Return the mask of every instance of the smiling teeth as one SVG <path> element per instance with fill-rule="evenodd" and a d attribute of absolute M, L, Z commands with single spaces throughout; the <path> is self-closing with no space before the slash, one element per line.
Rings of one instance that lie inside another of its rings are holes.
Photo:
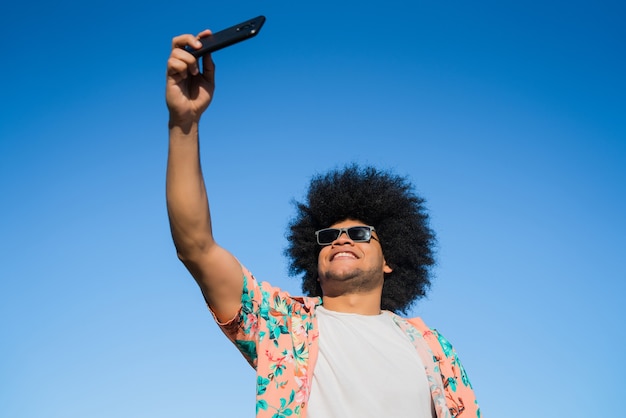
<path fill-rule="evenodd" d="M 353 253 L 347 252 L 342 252 L 335 254 L 336 255 L 332 258 L 343 257 L 356 258 L 356 257 Z"/>

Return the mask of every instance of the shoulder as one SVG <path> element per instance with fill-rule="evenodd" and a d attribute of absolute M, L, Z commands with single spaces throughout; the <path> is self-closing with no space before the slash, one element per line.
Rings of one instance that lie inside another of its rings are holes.
<path fill-rule="evenodd" d="M 265 308 L 275 310 L 285 314 L 291 313 L 292 309 L 303 309 L 313 312 L 317 306 L 322 303 L 321 298 L 317 297 L 295 296 L 279 287 L 274 286 L 266 281 L 259 282 L 251 272 L 247 268 L 242 265 L 242 269 L 244 277 L 242 305 L 245 311 L 248 305 L 253 303 Z"/>
<path fill-rule="evenodd" d="M 420 317 L 413 317 L 405 320 L 418 330 L 428 344 L 431 349 L 437 357 L 441 356 L 450 357 L 452 350 L 451 344 L 434 328 L 429 327 Z"/>

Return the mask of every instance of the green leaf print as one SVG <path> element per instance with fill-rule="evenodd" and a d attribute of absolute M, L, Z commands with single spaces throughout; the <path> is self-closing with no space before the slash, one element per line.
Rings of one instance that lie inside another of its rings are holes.
<path fill-rule="evenodd" d="M 464 385 L 470 388 L 472 388 L 472 386 L 470 382 L 467 374 L 463 365 L 459 363 L 459 365 L 461 372 L 461 378 Z"/>
<path fill-rule="evenodd" d="M 278 376 L 282 375 L 283 370 L 287 369 L 286 368 L 286 366 L 282 364 L 278 363 L 271 363 L 270 366 L 270 370 L 272 370 L 274 375 L 277 376 Z"/>
<path fill-rule="evenodd" d="M 236 340 L 235 343 L 238 348 L 248 361 L 251 362 L 255 361 L 257 359 L 256 346 L 255 342 L 251 341 L 240 340 Z"/>
<path fill-rule="evenodd" d="M 457 388 L 457 381 L 455 378 L 449 377 L 448 379 L 448 383 L 451 388 L 453 392 L 456 392 Z"/>
<path fill-rule="evenodd" d="M 306 344 L 307 343 L 303 343 L 298 346 L 297 346 L 293 352 L 293 357 L 297 364 L 305 364 L 308 359 L 309 355 L 308 348 Z"/>
<path fill-rule="evenodd" d="M 279 295 L 274 296 L 274 310 L 280 313 L 284 316 L 291 316 L 292 312 L 292 305 L 286 300 Z"/>
<path fill-rule="evenodd" d="M 256 404 L 256 409 L 257 415 L 259 410 L 260 409 L 267 410 L 268 406 L 267 402 L 264 400 L 258 400 Z"/>
<path fill-rule="evenodd" d="M 261 304 L 259 308 L 259 316 L 265 320 L 269 320 L 269 311 L 270 307 L 269 306 L 269 298 L 270 296 L 268 292 L 264 291 L 262 293 L 262 299 Z"/>
<path fill-rule="evenodd" d="M 271 319 L 267 322 L 267 326 L 271 340 L 277 340 L 281 334 L 288 334 L 289 332 L 288 328 L 284 325 L 280 323 L 274 318 L 269 318 Z"/>
<path fill-rule="evenodd" d="M 270 380 L 262 377 L 263 376 L 258 376 L 257 379 L 257 395 L 261 395 L 265 393 L 267 389 L 267 386 L 270 382 Z"/>
<path fill-rule="evenodd" d="M 293 410 L 292 409 L 287 407 L 288 405 L 287 401 L 284 397 L 279 400 L 281 405 L 276 414 L 274 414 L 273 418 L 285 418 L 292 415 L 293 414 Z"/>
<path fill-rule="evenodd" d="M 253 312 L 253 305 L 252 301 L 254 297 L 254 291 L 248 291 L 248 279 L 245 274 L 243 277 L 243 283 L 242 304 L 242 308 L 243 312 L 249 313 Z"/>
<path fill-rule="evenodd" d="M 440 344 L 446 356 L 447 357 L 451 357 L 453 354 L 453 348 L 450 342 L 438 332 L 437 333 L 437 337 Z"/>

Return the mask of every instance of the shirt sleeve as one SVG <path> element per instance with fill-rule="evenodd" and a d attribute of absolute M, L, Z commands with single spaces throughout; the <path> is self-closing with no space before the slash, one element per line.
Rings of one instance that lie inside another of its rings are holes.
<path fill-rule="evenodd" d="M 243 284 L 240 310 L 232 319 L 224 323 L 219 322 L 215 317 L 217 323 L 225 334 L 236 346 L 252 367 L 256 369 L 258 362 L 258 348 L 262 340 L 271 333 L 270 338 L 275 334 L 286 334 L 289 330 L 281 323 L 274 321 L 275 313 L 284 315 L 294 302 L 293 298 L 287 293 L 265 282 L 258 283 L 254 276 L 242 265 L 243 277 Z"/>
<path fill-rule="evenodd" d="M 441 377 L 441 383 L 443 384 L 445 400 L 446 405 L 452 418 L 480 418 L 481 414 L 473 389 L 466 372 L 455 350 L 449 341 L 435 329 L 431 329 L 419 318 L 412 318 L 408 320 L 422 335 L 425 341 L 432 352 L 433 358 Z"/>
<path fill-rule="evenodd" d="M 450 342 L 436 330 L 432 329 L 433 334 L 442 350 L 438 353 L 434 353 L 438 361 L 442 377 L 447 400 L 451 415 L 454 417 L 480 417 L 480 409 L 475 396 L 473 389 L 466 372 L 456 352 Z"/>

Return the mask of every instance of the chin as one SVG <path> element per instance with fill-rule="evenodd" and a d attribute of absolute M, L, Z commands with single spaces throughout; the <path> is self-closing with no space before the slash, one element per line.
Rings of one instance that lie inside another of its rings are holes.
<path fill-rule="evenodd" d="M 352 270 L 339 270 L 326 272 L 326 274 L 320 277 L 320 282 L 339 281 L 346 281 L 358 278 L 358 277 L 362 276 L 362 272 L 359 270 L 350 269 Z"/>

